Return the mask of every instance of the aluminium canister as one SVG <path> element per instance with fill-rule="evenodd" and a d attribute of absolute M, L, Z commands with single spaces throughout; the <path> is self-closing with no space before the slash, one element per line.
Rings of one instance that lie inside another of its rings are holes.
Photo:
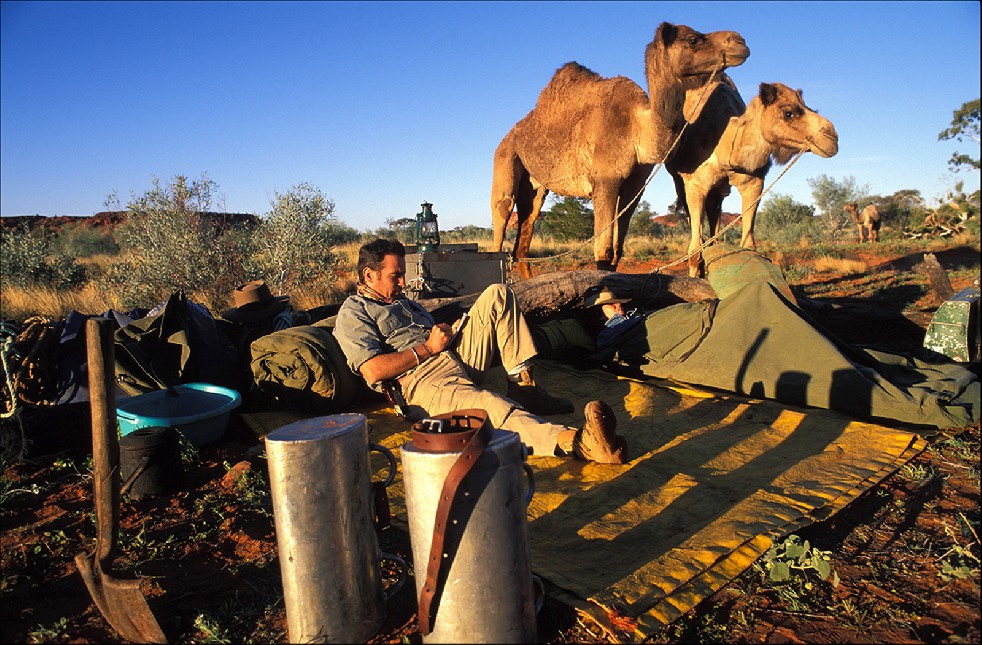
<path fill-rule="evenodd" d="M 388 452 L 390 472 L 386 485 L 394 478 L 396 462 L 387 449 L 369 443 L 367 421 L 363 414 L 339 414 L 296 422 L 272 431 L 265 439 L 277 540 L 290 642 L 305 643 L 336 642 L 363 642 L 375 635 L 385 620 L 385 598 L 398 589 L 383 590 L 379 559 L 391 557 L 380 553 L 374 521 L 370 449 Z"/>
<path fill-rule="evenodd" d="M 424 643 L 536 643 L 536 603 L 528 544 L 526 511 L 533 492 L 530 470 L 525 463 L 526 452 L 517 433 L 495 429 L 489 444 L 460 485 L 456 498 L 464 500 L 450 517 L 444 547 L 445 558 L 450 562 L 444 583 L 434 601 L 435 613 L 431 633 L 423 636 Z M 402 447 L 401 452 L 407 511 L 414 561 L 417 599 L 425 583 L 426 573 L 421 564 L 428 562 L 438 504 L 444 481 L 461 452 L 427 452 L 417 448 L 411 440 Z"/>

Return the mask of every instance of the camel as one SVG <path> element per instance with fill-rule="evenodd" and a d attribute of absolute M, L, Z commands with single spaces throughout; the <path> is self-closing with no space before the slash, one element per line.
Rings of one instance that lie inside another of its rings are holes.
<path fill-rule="evenodd" d="M 858 204 L 854 202 L 848 203 L 842 209 L 851 215 L 851 217 L 858 228 L 860 241 L 861 244 L 867 239 L 872 243 L 878 242 L 878 232 L 880 228 L 881 222 L 877 207 L 873 204 L 867 205 L 862 211 L 858 211 Z"/>
<path fill-rule="evenodd" d="M 716 234 L 723 200 L 730 192 L 730 187 L 736 187 L 742 198 L 742 247 L 756 248 L 753 226 L 766 175 L 773 163 L 786 164 L 798 151 L 810 151 L 824 158 L 833 157 L 838 152 L 838 135 L 831 122 L 806 106 L 800 89 L 795 91 L 780 83 L 760 83 L 758 95 L 746 107 L 731 79 L 725 73 L 720 81 L 706 91 L 709 95 L 701 112 L 685 131 L 675 152 L 665 165 L 675 182 L 679 205 L 688 213 L 691 226 L 689 273 L 691 277 L 702 277 L 706 270 L 699 250 L 702 242 L 702 217 L 706 215 L 710 238 Z M 688 92 L 687 107 L 701 98 L 701 91 Z"/>
<path fill-rule="evenodd" d="M 541 93 L 535 107 L 506 134 L 494 154 L 491 202 L 494 229 L 493 250 L 501 251 L 507 224 L 514 208 L 517 212 L 518 234 L 512 255 L 515 260 L 527 259 L 533 231 L 547 192 L 592 199 L 595 216 L 594 254 L 598 270 L 615 270 L 621 257 L 628 226 L 639 196 L 655 164 L 663 161 L 684 123 L 682 115 L 686 91 L 707 85 L 714 72 L 742 64 L 750 54 L 742 36 L 729 30 L 703 34 L 688 27 L 664 22 L 658 27 L 645 55 L 648 93 L 626 77 L 605 78 L 572 61 L 559 69 Z M 532 276 L 527 262 L 518 262 L 519 273 L 525 278 Z"/>

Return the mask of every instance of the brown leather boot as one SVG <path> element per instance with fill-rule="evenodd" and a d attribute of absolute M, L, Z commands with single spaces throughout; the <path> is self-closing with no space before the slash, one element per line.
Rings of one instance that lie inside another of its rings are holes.
<path fill-rule="evenodd" d="M 626 439 L 616 434 L 616 419 L 610 406 L 602 401 L 596 400 L 586 404 L 584 412 L 586 418 L 584 426 L 577 434 L 573 442 L 573 452 L 576 457 L 583 460 L 609 464 L 622 464 L 627 462 L 627 452 Z"/>
<path fill-rule="evenodd" d="M 573 411 L 574 407 L 571 400 L 551 395 L 542 388 L 536 385 L 529 370 L 525 370 L 520 373 L 519 382 L 508 380 L 506 396 L 514 401 L 530 413 L 542 416 L 565 414 Z"/>

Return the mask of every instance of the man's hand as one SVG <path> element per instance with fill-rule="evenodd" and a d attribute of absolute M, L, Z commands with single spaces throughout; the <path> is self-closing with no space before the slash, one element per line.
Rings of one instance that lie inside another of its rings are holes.
<path fill-rule="evenodd" d="M 439 323 L 431 328 L 429 337 L 424 344 L 431 355 L 435 355 L 443 351 L 448 345 L 453 335 L 453 331 L 450 325 L 443 323 Z"/>

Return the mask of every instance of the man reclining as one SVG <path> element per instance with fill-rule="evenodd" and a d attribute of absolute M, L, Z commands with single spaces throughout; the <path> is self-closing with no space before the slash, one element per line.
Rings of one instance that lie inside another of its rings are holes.
<path fill-rule="evenodd" d="M 619 465 L 627 460 L 626 440 L 616 434 L 616 420 L 610 406 L 600 400 L 586 404 L 584 425 L 578 429 L 547 421 L 536 415 L 564 414 L 574 410 L 568 400 L 552 396 L 535 383 L 531 370 L 531 360 L 537 353 L 527 324 L 512 290 L 501 284 L 491 285 L 480 295 L 470 311 L 466 325 L 438 323 L 424 307 L 405 296 L 405 248 L 398 241 L 378 239 L 362 246 L 359 252 L 357 292 L 346 299 L 337 314 L 334 334 L 352 370 L 378 391 L 393 381 L 407 404 L 405 415 L 413 420 L 475 407 L 487 411 L 493 427 L 518 433 L 533 455 L 556 455 Z M 507 397 L 482 388 L 479 384 L 498 356 L 508 375 Z"/>

